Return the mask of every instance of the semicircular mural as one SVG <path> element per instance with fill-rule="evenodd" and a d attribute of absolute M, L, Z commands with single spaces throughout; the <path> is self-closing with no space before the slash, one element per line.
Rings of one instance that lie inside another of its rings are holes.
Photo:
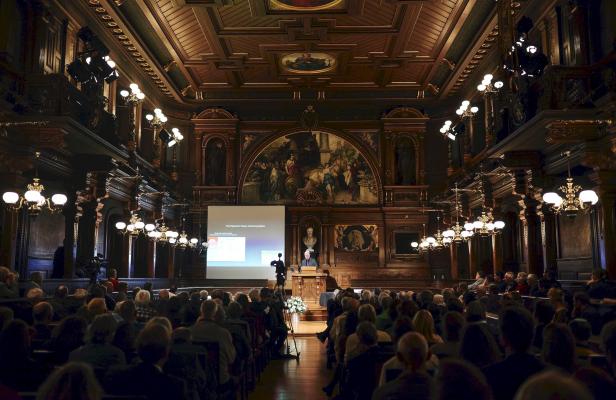
<path fill-rule="evenodd" d="M 252 204 L 292 204 L 305 202 L 331 204 L 366 205 L 378 203 L 378 191 L 375 177 L 363 155 L 351 144 L 339 136 L 325 132 L 299 132 L 280 137 L 261 151 L 246 174 L 242 189 L 242 202 Z"/>
<path fill-rule="evenodd" d="M 340 9 L 344 7 L 346 0 L 269 0 L 269 5 L 270 9 L 275 10 L 298 11 L 321 11 L 335 9 Z"/>
<path fill-rule="evenodd" d="M 336 66 L 336 58 L 330 54 L 324 53 L 293 53 L 285 55 L 281 58 L 281 67 L 286 72 L 298 74 L 318 74 L 333 71 Z"/>

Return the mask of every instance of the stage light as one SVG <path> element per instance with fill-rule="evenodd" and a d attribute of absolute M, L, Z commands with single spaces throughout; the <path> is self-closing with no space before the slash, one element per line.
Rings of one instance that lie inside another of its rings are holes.
<path fill-rule="evenodd" d="M 534 54 L 537 52 L 537 47 L 533 45 L 530 45 L 526 47 L 526 49 L 527 53 Z"/>
<path fill-rule="evenodd" d="M 92 75 L 87 65 L 82 60 L 78 59 L 70 63 L 67 67 L 67 71 L 71 76 L 74 79 L 78 82 L 83 84 L 88 82 L 92 79 Z"/>
<path fill-rule="evenodd" d="M 158 137 L 164 142 L 162 143 L 169 143 L 172 139 L 172 135 L 164 128 L 162 128 L 159 133 Z"/>
<path fill-rule="evenodd" d="M 494 84 L 495 88 L 499 89 L 503 87 L 504 85 L 505 84 L 501 81 L 496 81 Z"/>

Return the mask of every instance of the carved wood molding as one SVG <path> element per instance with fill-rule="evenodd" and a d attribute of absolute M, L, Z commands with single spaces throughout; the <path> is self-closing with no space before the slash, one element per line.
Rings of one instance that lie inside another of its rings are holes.
<path fill-rule="evenodd" d="M 546 142 L 552 144 L 576 143 L 586 141 L 590 141 L 599 139 L 607 134 L 606 127 L 612 122 L 608 120 L 559 120 L 551 122 L 547 126 Z"/>

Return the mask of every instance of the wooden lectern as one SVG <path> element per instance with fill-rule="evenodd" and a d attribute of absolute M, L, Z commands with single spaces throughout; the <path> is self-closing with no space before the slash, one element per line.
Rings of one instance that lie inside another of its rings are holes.
<path fill-rule="evenodd" d="M 292 295 L 301 297 L 308 306 L 309 310 L 312 309 L 319 308 L 319 300 L 321 293 L 325 292 L 326 286 L 326 274 L 316 271 L 316 267 L 307 267 L 302 267 L 302 273 L 296 272 L 292 274 Z"/>

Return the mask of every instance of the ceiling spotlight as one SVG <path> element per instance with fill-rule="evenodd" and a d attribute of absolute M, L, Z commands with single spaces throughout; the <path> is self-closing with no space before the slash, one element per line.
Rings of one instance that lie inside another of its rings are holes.
<path fill-rule="evenodd" d="M 504 85 L 505 84 L 501 81 L 497 81 L 494 83 L 494 87 L 498 89 L 502 88 Z"/>
<path fill-rule="evenodd" d="M 530 45 L 526 47 L 526 51 L 531 54 L 535 54 L 537 51 L 537 47 L 533 45 Z"/>
<path fill-rule="evenodd" d="M 83 84 L 88 82 L 92 79 L 92 75 L 86 63 L 79 59 L 77 59 L 71 63 L 67 67 L 67 71 L 71 76 L 74 79 L 78 82 Z"/>

